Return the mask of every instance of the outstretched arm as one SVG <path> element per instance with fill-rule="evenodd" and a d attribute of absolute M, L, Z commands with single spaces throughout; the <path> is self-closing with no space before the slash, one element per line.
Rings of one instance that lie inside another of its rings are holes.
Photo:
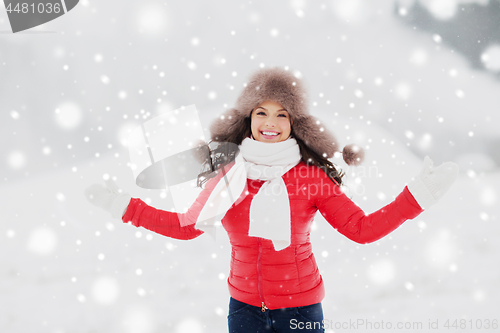
<path fill-rule="evenodd" d="M 317 205 L 320 212 L 328 222 L 332 226 L 348 238 L 358 243 L 363 244 L 373 242 L 385 236 L 394 230 L 408 219 L 412 219 L 418 215 L 423 211 L 406 186 L 402 193 L 398 195 L 394 201 L 379 210 L 368 215 L 343 193 L 318 200 Z"/>
<path fill-rule="evenodd" d="M 148 205 L 138 198 L 133 198 L 127 193 L 123 193 L 118 187 L 115 182 L 109 179 L 105 182 L 106 186 L 99 184 L 94 184 L 90 186 L 85 190 L 85 194 L 88 200 L 93 204 L 110 212 L 113 217 L 120 218 L 126 223 L 131 222 L 131 224 L 137 227 L 143 227 L 149 230 L 168 237 L 184 240 L 192 239 L 202 235 L 204 231 L 194 228 L 200 214 L 212 191 L 218 182 L 223 176 L 225 172 L 219 172 L 213 177 L 209 179 L 195 201 L 191 206 L 186 213 L 175 213 L 157 209 Z M 234 163 L 233 161 L 224 168 L 230 168 Z"/>
<path fill-rule="evenodd" d="M 130 222 L 137 227 L 143 227 L 154 232 L 173 238 L 185 240 L 196 238 L 201 235 L 203 231 L 195 228 L 198 218 L 210 195 L 217 183 L 223 176 L 223 171 L 219 173 L 207 181 L 204 188 L 199 194 L 195 201 L 190 207 L 186 213 L 176 213 L 160 210 L 149 206 L 140 199 L 131 199 L 127 209 L 122 219 L 125 222 Z M 232 166 L 235 163 L 231 163 L 228 167 Z"/>
<path fill-rule="evenodd" d="M 185 240 L 193 239 L 203 234 L 203 231 L 195 228 L 193 224 L 185 226 L 181 226 L 179 219 L 180 214 L 157 209 L 146 204 L 140 199 L 132 198 L 122 219 L 125 223 L 130 222 L 137 227 L 142 227 L 159 234 L 176 239 Z"/>
<path fill-rule="evenodd" d="M 113 180 L 109 179 L 105 181 L 105 185 L 98 184 L 94 184 L 90 186 L 85 190 L 85 194 L 88 200 L 93 204 L 111 213 L 114 218 L 121 218 L 123 222 L 130 222 L 137 227 L 142 227 L 165 236 L 178 239 L 185 240 L 196 238 L 204 232 L 193 227 L 199 213 L 208 195 L 207 191 L 203 190 L 186 214 L 181 214 L 165 211 L 149 206 L 141 200 L 136 198 L 132 198 L 129 194 L 121 191 Z M 179 217 L 185 222 L 187 221 L 192 223 L 180 223 Z"/>
<path fill-rule="evenodd" d="M 446 193 L 458 176 L 458 165 L 451 162 L 446 162 L 435 168 L 431 159 L 426 155 L 422 170 L 392 202 L 374 213 L 367 215 L 338 189 L 333 196 L 318 197 L 316 204 L 321 213 L 330 224 L 340 232 L 350 239 L 359 243 L 369 243 L 377 240 L 387 235 L 408 219 L 412 219 L 435 203 Z"/>

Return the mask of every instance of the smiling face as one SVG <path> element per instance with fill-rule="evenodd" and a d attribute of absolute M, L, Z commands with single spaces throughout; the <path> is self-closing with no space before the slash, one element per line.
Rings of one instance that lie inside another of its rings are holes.
<path fill-rule="evenodd" d="M 272 101 L 264 101 L 252 111 L 251 118 L 251 131 L 254 139 L 258 141 L 272 143 L 286 140 L 290 136 L 291 130 L 291 119 L 287 111 L 279 103 Z"/>

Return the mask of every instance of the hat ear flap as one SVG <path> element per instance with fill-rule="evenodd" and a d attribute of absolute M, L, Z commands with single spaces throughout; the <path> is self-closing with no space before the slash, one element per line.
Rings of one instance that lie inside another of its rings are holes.
<path fill-rule="evenodd" d="M 323 125 L 319 120 L 312 116 L 296 118 L 292 127 L 296 137 L 300 138 L 305 144 L 318 154 L 327 158 L 333 157 L 334 153 L 339 150 L 337 141 L 333 135 Z"/>
<path fill-rule="evenodd" d="M 219 118 L 212 122 L 209 129 L 211 134 L 211 140 L 218 142 L 225 142 L 228 138 L 231 133 L 237 128 L 241 121 L 244 121 L 244 118 L 236 108 L 231 108 L 224 112 Z"/>

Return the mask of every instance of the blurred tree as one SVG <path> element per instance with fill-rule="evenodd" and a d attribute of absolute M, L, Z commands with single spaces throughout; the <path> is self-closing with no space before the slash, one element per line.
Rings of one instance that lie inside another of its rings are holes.
<path fill-rule="evenodd" d="M 500 46 L 500 1 L 494 0 L 484 4 L 473 3 L 465 4 L 459 4 L 456 13 L 448 19 L 439 19 L 434 15 L 419 1 L 413 2 L 412 6 L 407 9 L 407 15 L 398 15 L 404 22 L 421 30 L 442 36 L 443 43 L 448 45 L 454 50 L 464 55 L 469 61 L 472 67 L 476 69 L 486 69 L 481 57 L 487 47 L 496 44 Z M 398 14 L 402 6 L 396 3 L 396 11 Z M 495 76 L 500 79 L 500 71 L 496 71 Z"/>

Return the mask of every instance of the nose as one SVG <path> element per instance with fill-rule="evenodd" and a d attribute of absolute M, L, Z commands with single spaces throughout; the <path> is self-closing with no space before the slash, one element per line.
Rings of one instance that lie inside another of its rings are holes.
<path fill-rule="evenodd" d="M 275 126 L 275 122 L 273 118 L 271 117 L 270 117 L 266 120 L 265 125 L 268 127 L 274 128 Z"/>

